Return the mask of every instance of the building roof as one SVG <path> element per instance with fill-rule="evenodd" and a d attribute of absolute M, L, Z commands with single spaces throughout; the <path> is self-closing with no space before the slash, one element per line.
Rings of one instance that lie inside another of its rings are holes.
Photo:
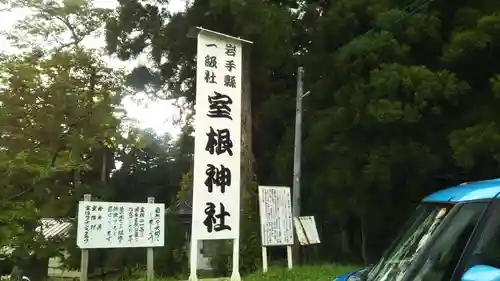
<path fill-rule="evenodd" d="M 72 225 L 70 221 L 66 220 L 50 218 L 44 218 L 40 219 L 40 225 L 35 229 L 37 232 L 41 232 L 45 239 L 49 239 L 57 237 L 66 237 L 69 233 L 70 228 L 71 229 Z M 2 245 L 0 248 L 0 260 L 2 259 L 1 255 L 10 255 L 15 250 L 9 245 Z"/>
<path fill-rule="evenodd" d="M 423 199 L 424 202 L 453 202 L 457 203 L 460 202 L 464 202 L 476 200 L 486 200 L 491 199 L 500 198 L 500 179 L 492 179 L 489 180 L 465 183 L 457 186 L 442 190 L 436 192 L 428 196 Z"/>
<path fill-rule="evenodd" d="M 177 213 L 180 215 L 191 215 L 192 213 L 192 206 L 186 201 L 184 201 L 178 205 L 177 208 Z"/>
<path fill-rule="evenodd" d="M 56 219 L 52 218 L 42 218 L 40 221 L 40 226 L 36 227 L 36 231 L 41 231 L 42 235 L 47 239 L 53 238 L 58 236 L 61 237 L 67 236 L 71 227 L 72 227 L 72 223 L 67 220 Z"/>

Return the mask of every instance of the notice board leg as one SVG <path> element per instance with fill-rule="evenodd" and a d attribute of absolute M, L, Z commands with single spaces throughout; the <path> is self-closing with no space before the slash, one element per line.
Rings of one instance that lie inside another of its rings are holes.
<path fill-rule="evenodd" d="M 288 269 L 292 269 L 293 267 L 292 250 L 292 246 L 290 245 L 288 246 L 287 247 L 287 257 L 288 265 Z"/>
<path fill-rule="evenodd" d="M 154 250 L 151 246 L 150 248 L 147 248 L 147 281 L 152 281 L 154 278 Z M 148 197 L 147 199 L 147 203 L 154 203 L 155 199 L 154 197 Z"/>
<path fill-rule="evenodd" d="M 265 274 L 268 270 L 268 261 L 267 252 L 267 248 L 266 246 L 262 246 L 262 265 L 263 271 Z"/>
<path fill-rule="evenodd" d="M 303 247 L 304 255 L 306 258 L 306 263 L 309 264 L 311 263 L 311 245 L 308 245 Z"/>
<path fill-rule="evenodd" d="M 80 281 L 87 281 L 88 269 L 88 259 L 89 261 L 88 249 L 81 249 L 81 257 L 80 276 Z M 89 194 L 85 194 L 83 200 L 86 201 L 91 201 L 91 195 Z"/>
<path fill-rule="evenodd" d="M 189 281 L 198 281 L 197 272 L 198 251 L 198 240 L 193 237 L 191 237 L 190 246 L 190 256 L 189 254 L 190 262 L 190 270 Z"/>
<path fill-rule="evenodd" d="M 237 237 L 237 238 L 233 240 L 233 257 L 232 268 L 231 281 L 241 281 L 241 278 L 239 270 L 239 237 Z"/>

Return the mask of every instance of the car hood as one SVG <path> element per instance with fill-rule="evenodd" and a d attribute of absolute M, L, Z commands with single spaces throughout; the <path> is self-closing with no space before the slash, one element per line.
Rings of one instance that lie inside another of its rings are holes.
<path fill-rule="evenodd" d="M 349 277 L 359 271 L 356 270 L 356 271 L 352 271 L 337 277 L 337 278 L 333 280 L 336 281 L 347 281 L 347 280 Z"/>

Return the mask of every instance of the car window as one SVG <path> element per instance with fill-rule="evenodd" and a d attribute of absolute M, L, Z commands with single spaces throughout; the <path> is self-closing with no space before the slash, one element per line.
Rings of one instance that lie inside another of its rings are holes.
<path fill-rule="evenodd" d="M 414 278 L 411 280 L 418 281 L 447 281 L 451 280 L 453 273 L 470 238 L 485 208 L 485 204 L 477 203 L 471 203 L 462 206 L 456 215 L 442 231 L 436 239 L 428 255 L 424 260 L 421 267 L 417 271 Z"/>
<path fill-rule="evenodd" d="M 500 269 L 500 202 L 492 205 L 488 214 L 485 226 L 480 235 L 473 246 L 472 254 L 468 257 L 466 270 L 474 265 L 489 265 Z"/>
<path fill-rule="evenodd" d="M 374 281 L 395 281 L 402 280 L 408 274 L 412 264 L 417 260 L 420 255 L 426 252 L 422 250 L 427 247 L 433 236 L 443 223 L 453 212 L 451 211 L 455 205 L 451 204 L 446 204 L 424 203 L 417 208 L 405 225 L 401 233 L 386 253 L 370 270 L 367 275 L 367 280 Z"/>

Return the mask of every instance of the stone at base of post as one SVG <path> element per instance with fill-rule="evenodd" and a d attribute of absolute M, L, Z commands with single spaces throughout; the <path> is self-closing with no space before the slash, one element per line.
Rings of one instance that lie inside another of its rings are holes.
<path fill-rule="evenodd" d="M 241 277 L 239 271 L 239 237 L 237 237 L 237 238 L 233 240 L 233 255 L 232 272 L 230 280 L 233 281 L 241 281 Z"/>

